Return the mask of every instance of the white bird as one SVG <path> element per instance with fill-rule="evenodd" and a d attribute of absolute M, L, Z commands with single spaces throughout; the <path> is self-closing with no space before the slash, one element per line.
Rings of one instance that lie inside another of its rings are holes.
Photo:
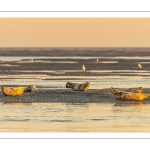
<path fill-rule="evenodd" d="M 86 72 L 86 69 L 85 65 L 82 65 L 82 71 L 85 72 Z"/>
<path fill-rule="evenodd" d="M 139 66 L 137 67 L 142 68 L 142 65 L 140 64 L 137 65 Z"/>
<path fill-rule="evenodd" d="M 96 59 L 97 63 L 99 60 L 100 59 Z"/>

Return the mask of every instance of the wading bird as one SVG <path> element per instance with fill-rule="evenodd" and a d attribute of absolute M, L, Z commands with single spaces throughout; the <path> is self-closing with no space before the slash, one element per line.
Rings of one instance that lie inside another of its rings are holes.
<path fill-rule="evenodd" d="M 137 67 L 142 68 L 142 65 L 140 64 L 137 65 L 139 66 Z"/>
<path fill-rule="evenodd" d="M 85 65 L 82 65 L 82 71 L 85 72 L 86 72 L 86 69 Z"/>

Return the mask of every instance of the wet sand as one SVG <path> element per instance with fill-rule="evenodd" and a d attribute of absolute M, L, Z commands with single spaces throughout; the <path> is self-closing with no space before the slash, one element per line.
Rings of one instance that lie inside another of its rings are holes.
<path fill-rule="evenodd" d="M 96 90 L 98 89 L 89 90 L 86 92 L 61 89 L 39 89 L 35 91 L 29 92 L 23 92 L 25 93 L 21 96 L 14 97 L 6 96 L 3 95 L 1 91 L 0 94 L 0 102 L 8 103 L 15 102 L 31 103 L 34 102 L 55 102 L 80 103 L 113 103 L 118 100 L 115 99 L 114 95 L 112 95 L 111 91 L 113 90 L 110 88 L 106 88 L 108 89 L 102 89 Z M 150 93 L 150 88 L 145 88 L 143 91 L 143 93 Z M 150 103 L 150 97 L 146 99 L 145 98 L 144 103 Z M 136 101 L 132 102 L 135 103 L 139 103 Z M 130 100 L 129 103 L 132 103 Z"/>
<path fill-rule="evenodd" d="M 11 85 L 16 86 L 21 85 L 29 85 L 29 84 L 33 79 L 39 90 L 31 93 L 25 93 L 20 97 L 7 97 L 0 93 L 0 102 L 21 102 L 70 102 L 99 102 L 103 101 L 107 102 L 113 102 L 114 100 L 110 87 L 116 84 L 106 87 L 101 85 L 99 89 L 93 89 L 92 84 L 88 92 L 76 92 L 66 89 L 64 89 L 66 84 L 67 80 L 71 81 L 73 80 L 77 82 L 82 83 L 90 80 L 99 82 L 99 78 L 107 83 L 107 78 L 109 78 L 108 83 L 112 78 L 117 84 L 117 79 L 122 79 L 120 80 L 125 81 L 124 79 L 136 78 L 139 77 L 137 86 L 136 84 L 132 85 L 135 87 L 139 87 L 140 82 L 140 78 L 149 81 L 149 72 L 150 68 L 149 61 L 150 48 L 0 48 L 0 78 L 1 82 L 0 86 L 7 86 Z M 54 87 L 49 84 L 45 85 L 46 82 L 52 81 L 58 83 Z M 83 64 L 87 67 L 87 72 L 85 73 L 82 72 L 81 68 Z M 59 86 L 59 80 L 61 83 L 64 79 L 63 88 L 58 90 Z M 143 68 L 138 68 L 137 63 L 142 63 Z M 28 84 L 25 81 L 28 80 Z M 147 84 L 146 88 L 149 88 Z M 48 89 L 52 87 L 54 89 Z M 18 79 L 24 79 L 24 84 L 23 80 Z"/>
<path fill-rule="evenodd" d="M 136 70 L 140 70 L 142 74 L 146 70 L 150 70 L 149 59 L 150 61 L 150 48 L 71 48 L 19 48 L 0 48 L 0 74 L 11 75 L 25 74 L 29 74 L 28 70 L 29 71 L 35 71 L 31 74 L 36 74 L 40 72 L 40 74 L 45 74 L 44 70 L 53 71 L 45 73 L 48 75 L 55 76 L 67 76 L 65 75 L 74 76 L 116 76 L 119 72 L 116 73 L 115 70 L 123 73 L 122 76 L 129 76 L 123 72 L 130 69 L 130 76 L 138 76 L 138 73 L 134 74 Z M 83 74 L 80 67 L 84 64 L 87 68 L 87 73 Z M 144 67 L 139 69 L 137 65 L 140 62 Z M 106 71 L 113 70 L 108 73 L 102 71 Z M 25 70 L 27 72 L 21 72 Z M 148 76 L 147 74 L 142 76 Z M 97 61 L 95 60 L 100 59 Z M 33 61 L 30 60 L 33 59 Z"/>
<path fill-rule="evenodd" d="M 22 95 L 23 96 L 18 97 L 14 97 L 4 96 L 1 92 L 0 97 L 0 102 L 28 102 L 26 103 L 35 102 L 60 102 L 77 103 L 95 102 L 113 102 L 114 100 L 113 96 L 111 93 L 111 89 L 97 90 L 90 90 L 87 92 L 83 92 L 67 90 L 61 90 L 63 89 L 58 90 L 52 89 L 54 90 L 46 89 L 41 89 L 29 93 L 27 92 Z"/>

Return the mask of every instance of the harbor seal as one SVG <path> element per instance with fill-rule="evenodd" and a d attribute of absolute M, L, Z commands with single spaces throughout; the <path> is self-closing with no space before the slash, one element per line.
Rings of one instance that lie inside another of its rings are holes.
<path fill-rule="evenodd" d="M 72 83 L 68 81 L 66 84 L 66 88 L 70 88 L 74 91 L 87 91 L 90 85 L 90 83 L 88 82 L 82 84 L 76 83 Z"/>
<path fill-rule="evenodd" d="M 133 101 L 131 100 L 135 101 L 139 101 L 144 100 L 144 99 L 149 97 L 150 95 L 150 94 L 137 93 L 131 92 L 121 92 L 118 90 L 114 90 L 113 89 L 112 94 L 114 94 L 114 95 L 117 100 L 120 100 Z"/>
<path fill-rule="evenodd" d="M 30 92 L 37 89 L 38 88 L 34 85 L 30 85 L 26 87 L 23 88 L 25 88 L 24 91 L 25 92 Z"/>
<path fill-rule="evenodd" d="M 28 85 L 30 86 L 20 87 L 1 87 L 1 89 L 2 93 L 6 96 L 20 96 L 25 92 L 31 92 L 33 90 L 37 89 L 35 85 Z"/>
<path fill-rule="evenodd" d="M 141 93 L 143 92 L 143 87 L 133 88 L 126 89 L 122 88 L 117 88 L 111 87 L 113 91 L 114 90 L 118 90 L 122 92 L 128 92 Z"/>
<path fill-rule="evenodd" d="M 24 87 L 1 87 L 1 89 L 2 93 L 6 96 L 22 96 L 22 95 L 24 91 Z"/>

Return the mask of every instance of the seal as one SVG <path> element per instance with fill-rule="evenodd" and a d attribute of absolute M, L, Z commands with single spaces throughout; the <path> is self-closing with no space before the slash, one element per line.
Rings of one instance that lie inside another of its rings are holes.
<path fill-rule="evenodd" d="M 37 89 L 35 85 L 28 85 L 30 86 L 16 87 L 1 87 L 1 89 L 2 93 L 6 96 L 20 96 L 25 92 L 31 92 L 33 90 Z"/>
<path fill-rule="evenodd" d="M 141 101 L 149 97 L 150 95 L 150 94 L 139 93 L 129 92 L 121 92 L 118 90 L 114 90 L 113 89 L 112 94 L 114 94 L 115 98 L 118 100 L 134 101 Z"/>
<path fill-rule="evenodd" d="M 6 96 L 22 96 L 22 95 L 24 91 L 24 87 L 1 87 L 1 89 L 2 93 Z"/>
<path fill-rule="evenodd" d="M 90 85 L 90 83 L 88 82 L 82 84 L 76 83 L 72 83 L 68 81 L 66 84 L 66 88 L 70 88 L 74 91 L 87 91 Z"/>
<path fill-rule="evenodd" d="M 121 88 L 117 88 L 111 87 L 113 91 L 114 90 L 118 90 L 124 92 L 128 92 L 141 93 L 143 92 L 143 87 L 131 88 L 127 89 Z"/>
<path fill-rule="evenodd" d="M 26 87 L 23 88 L 25 88 L 24 91 L 25 92 L 30 92 L 37 89 L 38 88 L 34 85 L 30 85 Z"/>

